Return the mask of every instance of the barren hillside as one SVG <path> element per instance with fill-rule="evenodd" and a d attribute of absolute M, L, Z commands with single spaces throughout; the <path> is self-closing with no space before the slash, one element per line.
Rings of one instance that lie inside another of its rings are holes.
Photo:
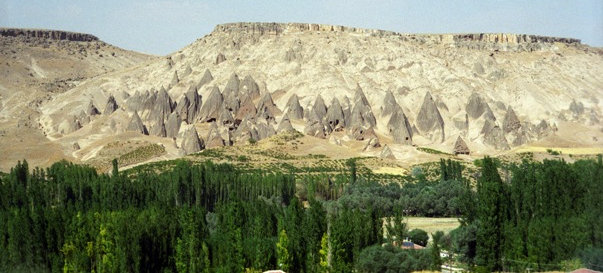
<path fill-rule="evenodd" d="M 207 148 L 243 144 L 262 140 L 282 131 L 296 130 L 310 136 L 315 147 L 329 147 L 325 154 L 337 153 L 338 148 L 357 156 L 375 156 L 403 162 L 434 160 L 424 147 L 450 153 L 460 139 L 474 156 L 522 151 L 534 146 L 545 147 L 588 148 L 591 153 L 603 152 L 603 101 L 603 51 L 582 44 L 574 39 L 508 34 L 403 34 L 384 31 L 314 24 L 234 23 L 216 26 L 214 31 L 171 55 L 144 62 L 148 57 L 119 51 L 115 56 L 105 47 L 93 46 L 84 57 L 76 51 L 79 60 L 99 72 L 95 78 L 88 74 L 60 91 L 38 102 L 31 123 L 39 124 L 46 137 L 43 142 L 53 146 L 57 153 L 80 161 L 109 160 L 114 152 L 104 158 L 96 158 L 119 141 L 137 140 L 142 146 L 159 145 L 164 151 L 139 160 L 175 158 Z M 41 68 L 39 58 L 31 57 L 26 67 L 36 79 L 50 74 L 53 68 Z M 7 119 L 12 99 L 6 96 L 8 83 L 3 83 L 2 115 Z M 4 71 L 20 74 L 13 65 Z M 13 82 L 21 78 L 6 73 Z"/>
<path fill-rule="evenodd" d="M 13 166 L 17 160 L 27 159 L 34 165 L 45 165 L 62 158 L 72 158 L 61 147 L 47 138 L 38 121 L 40 117 L 40 106 L 60 94 L 76 86 L 85 79 L 125 68 L 138 63 L 148 61 L 155 57 L 121 49 L 103 42 L 93 35 L 88 34 L 51 30 L 20 29 L 0 28 L 0 170 L 6 170 L 9 166 Z"/>

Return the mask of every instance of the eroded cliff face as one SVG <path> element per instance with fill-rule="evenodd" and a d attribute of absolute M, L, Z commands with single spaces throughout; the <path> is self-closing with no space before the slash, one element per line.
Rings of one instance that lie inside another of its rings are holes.
<path fill-rule="evenodd" d="M 507 51 L 526 51 L 545 50 L 555 48 L 555 43 L 559 43 L 567 45 L 581 46 L 581 40 L 577 39 L 521 34 L 499 33 L 478 33 L 456 34 L 412 34 L 381 30 L 359 28 L 322 24 L 294 23 L 251 23 L 241 22 L 237 23 L 220 24 L 216 26 L 213 32 L 218 33 L 220 32 L 233 34 L 256 35 L 280 35 L 301 32 L 331 33 L 335 34 L 339 33 L 362 34 L 380 37 L 392 37 L 403 41 L 432 44 L 441 44 L 452 46 L 465 48 Z"/>
<path fill-rule="evenodd" d="M 74 41 L 85 42 L 96 41 L 100 40 L 96 36 L 89 34 L 56 30 L 30 29 L 6 28 L 0 28 L 0 36 L 9 37 L 14 37 L 28 39 L 44 39 L 61 40 Z"/>

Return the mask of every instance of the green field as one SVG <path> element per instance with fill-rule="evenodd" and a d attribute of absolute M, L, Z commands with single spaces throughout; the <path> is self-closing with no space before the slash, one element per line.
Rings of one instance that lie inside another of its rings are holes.
<path fill-rule="evenodd" d="M 460 225 L 460 224 L 457 218 L 444 218 L 422 217 L 406 217 L 404 221 L 407 221 L 408 229 L 410 230 L 418 228 L 426 231 L 431 237 L 431 233 L 435 233 L 435 232 L 440 230 L 447 233 L 456 228 Z"/>

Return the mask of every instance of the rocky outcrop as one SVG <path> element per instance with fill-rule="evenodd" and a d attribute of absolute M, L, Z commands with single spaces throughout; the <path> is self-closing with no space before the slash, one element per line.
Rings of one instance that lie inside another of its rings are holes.
<path fill-rule="evenodd" d="M 552 127 L 544 120 L 541 120 L 539 124 L 535 126 L 534 131 L 538 138 L 541 138 L 547 135 L 552 131 Z"/>
<path fill-rule="evenodd" d="M 224 102 L 225 106 L 228 110 L 236 113 L 238 110 L 240 105 L 239 90 L 240 81 L 237 74 L 233 73 L 229 79 L 223 91 Z"/>
<path fill-rule="evenodd" d="M 191 86 L 184 95 L 176 106 L 175 111 L 179 114 L 181 118 L 189 124 L 191 124 L 196 121 L 199 112 L 202 105 L 202 101 L 201 97 L 197 92 L 197 88 Z"/>
<path fill-rule="evenodd" d="M 468 116 L 472 118 L 472 119 L 476 119 L 480 117 L 483 113 L 489 111 L 490 113 L 492 112 L 489 106 L 485 101 L 480 95 L 476 93 L 472 93 L 467 102 L 465 109 Z"/>
<path fill-rule="evenodd" d="M 40 39 L 61 40 L 70 41 L 81 42 L 100 41 L 97 37 L 93 35 L 82 33 L 54 30 L 32 29 L 1 28 L 0 29 L 0 36 L 7 37 L 16 37 L 31 38 Z"/>
<path fill-rule="evenodd" d="M 325 103 L 321 95 L 318 95 L 315 100 L 313 105 L 310 111 L 308 112 L 307 117 L 308 119 L 312 118 L 318 120 L 322 122 L 327 112 L 327 108 Z"/>
<path fill-rule="evenodd" d="M 286 105 L 286 115 L 292 119 L 302 119 L 304 116 L 304 111 L 300 104 L 298 96 L 294 93 L 289 99 Z"/>
<path fill-rule="evenodd" d="M 482 129 L 480 133 L 483 135 L 483 142 L 488 145 L 492 146 L 499 150 L 507 150 L 510 148 L 507 139 L 506 139 L 503 131 L 495 122 L 490 120 L 486 120 Z"/>
<path fill-rule="evenodd" d="M 576 102 L 576 101 L 574 98 L 570 104 L 569 109 L 575 116 L 578 116 L 584 113 L 584 104 L 583 106 L 582 102 Z"/>
<path fill-rule="evenodd" d="M 396 158 L 392 150 L 388 147 L 390 146 L 385 145 L 382 150 L 379 156 L 381 158 L 386 159 L 390 159 L 395 160 Z"/>
<path fill-rule="evenodd" d="M 166 56 L 163 63 L 163 68 L 166 70 L 171 70 L 174 64 L 174 62 L 171 56 Z"/>
<path fill-rule="evenodd" d="M 141 92 L 136 91 L 133 95 L 128 98 L 126 102 L 126 108 L 130 111 L 140 111 L 142 110 L 145 103 L 149 98 L 150 96 L 149 91 Z"/>
<path fill-rule="evenodd" d="M 153 111 L 157 102 L 157 97 L 159 92 L 153 89 L 142 92 L 137 92 L 126 101 L 127 105 L 127 109 L 131 111 L 135 111 L 140 113 L 141 117 L 147 118 L 148 119 L 149 117 L 154 118 L 158 116 L 158 114 L 152 114 Z M 160 89 L 167 93 L 163 87 Z"/>
<path fill-rule="evenodd" d="M 209 69 L 206 69 L 202 77 L 196 86 L 197 88 L 197 90 L 201 90 L 202 89 L 200 88 L 209 83 L 214 79 Z"/>
<path fill-rule="evenodd" d="M 350 123 L 345 123 L 350 126 L 369 128 L 376 126 L 376 119 L 369 104 L 369 103 L 360 86 L 357 86 L 355 93 L 354 101 L 354 105 L 351 114 Z"/>
<path fill-rule="evenodd" d="M 287 132 L 291 132 L 295 131 L 295 130 L 292 125 L 288 116 L 285 115 L 281 120 L 278 125 L 277 128 L 277 133 Z"/>
<path fill-rule="evenodd" d="M 393 139 L 394 143 L 399 144 L 412 145 L 412 128 L 408 120 L 401 107 L 398 106 L 391 115 L 391 116 L 387 125 L 388 130 Z"/>
<path fill-rule="evenodd" d="M 381 115 L 381 117 L 385 117 L 390 115 L 394 113 L 400 107 L 396 100 L 391 91 L 387 91 L 384 97 L 383 104 L 380 109 Z"/>
<path fill-rule="evenodd" d="M 495 33 L 451 34 L 405 34 L 389 31 L 359 28 L 336 25 L 297 23 L 268 23 L 240 22 L 236 23 L 220 24 L 215 27 L 214 32 L 236 33 L 240 35 L 282 35 L 283 33 L 312 32 L 347 33 L 366 34 L 379 37 L 392 36 L 402 40 L 413 41 L 417 41 L 422 43 L 441 44 L 449 44 L 459 47 L 475 49 L 498 50 L 531 51 L 553 48 L 555 43 L 561 43 L 570 45 L 581 44 L 579 39 L 552 37 L 521 34 Z"/>
<path fill-rule="evenodd" d="M 163 87 L 155 96 L 155 100 L 152 105 L 152 109 L 148 116 L 150 120 L 157 120 L 161 119 L 163 120 L 167 119 L 174 109 L 175 105 L 167 92 Z"/>
<path fill-rule="evenodd" d="M 454 124 L 455 127 L 460 130 L 465 132 L 466 133 L 469 127 L 469 119 L 468 114 L 465 113 L 464 119 L 455 119 L 453 120 Z"/>
<path fill-rule="evenodd" d="M 181 78 L 185 78 L 186 77 L 192 73 L 192 69 L 190 65 L 187 65 L 187 67 L 185 69 L 180 75 Z"/>
<path fill-rule="evenodd" d="M 218 87 L 214 87 L 211 91 L 206 100 L 203 104 L 200 110 L 199 117 L 200 122 L 206 122 L 218 120 L 220 114 L 223 107 L 223 96 Z"/>
<path fill-rule="evenodd" d="M 318 107 L 318 111 L 314 111 L 314 107 L 312 110 L 308 111 L 309 115 L 304 130 L 304 134 L 320 138 L 325 138 L 327 134 L 327 126 L 323 123 L 323 119 L 319 115 L 320 111 L 323 107 Z M 317 99 L 319 105 L 324 103 L 319 95 Z"/>
<path fill-rule="evenodd" d="M 183 95 L 180 100 L 181 101 L 178 101 L 177 105 L 174 111 L 178 113 L 181 118 L 182 116 L 183 121 L 184 121 L 190 124 L 189 119 L 188 121 L 189 114 L 188 109 L 189 111 L 190 104 L 191 104 L 188 98 L 184 95 Z"/>
<path fill-rule="evenodd" d="M 159 119 L 155 124 L 151 126 L 151 129 L 149 133 L 151 135 L 162 137 L 166 137 L 167 135 L 167 131 L 163 119 Z"/>
<path fill-rule="evenodd" d="M 226 57 L 221 53 L 219 53 L 216 58 L 215 63 L 217 65 L 225 61 L 226 61 Z"/>
<path fill-rule="evenodd" d="M 232 73 L 223 91 L 223 96 L 227 97 L 230 96 L 238 96 L 239 92 L 240 83 L 240 79 L 236 73 Z"/>
<path fill-rule="evenodd" d="M 177 85 L 179 82 L 180 81 L 177 71 L 176 72 L 175 70 L 170 83 L 169 86 L 171 88 Z"/>
<path fill-rule="evenodd" d="M 463 139 L 459 136 L 458 136 L 456 141 L 454 145 L 453 152 L 456 155 L 462 154 L 467 155 L 471 154 L 470 153 L 470 151 L 467 145 Z"/>
<path fill-rule="evenodd" d="M 126 130 L 128 131 L 132 131 L 147 135 L 148 135 L 148 132 L 146 127 L 143 123 L 140 117 L 136 111 L 135 111 L 131 118 L 129 122 Z"/>
<path fill-rule="evenodd" d="M 521 129 L 521 123 L 515 113 L 513 109 L 509 106 L 505 115 L 503 122 L 503 129 L 504 133 L 508 133 L 516 131 Z"/>
<path fill-rule="evenodd" d="M 98 115 L 100 114 L 99 110 L 95 107 L 92 101 L 91 100 L 86 108 L 85 114 L 89 116 L 93 116 Z"/>
<path fill-rule="evenodd" d="M 337 98 L 333 98 L 330 106 L 327 111 L 325 118 L 325 123 L 328 127 L 329 132 L 334 131 L 342 131 L 345 126 L 345 117 L 342 108 L 341 104 Z"/>
<path fill-rule="evenodd" d="M 253 100 L 254 100 L 260 97 L 260 92 L 258 84 L 255 81 L 250 75 L 247 75 L 240 83 L 240 87 L 239 89 L 241 93 L 244 93 L 248 95 Z"/>
<path fill-rule="evenodd" d="M 182 137 L 181 149 L 186 153 L 184 154 L 190 154 L 198 152 L 205 148 L 205 146 L 204 141 L 200 138 L 199 137 L 196 130 L 194 126 L 191 126 L 187 129 L 186 129 Z"/>
<path fill-rule="evenodd" d="M 218 119 L 221 125 L 225 126 L 229 128 L 233 128 L 235 124 L 235 120 L 230 111 L 229 112 L 226 108 L 222 108 L 220 115 Z"/>
<path fill-rule="evenodd" d="M 212 123 L 209 130 L 207 138 L 206 148 L 211 148 L 222 147 L 226 145 L 226 144 L 223 138 L 221 137 L 218 126 L 215 122 L 212 122 Z"/>
<path fill-rule="evenodd" d="M 379 139 L 376 137 L 371 137 L 367 142 L 364 148 L 363 147 L 363 151 L 371 151 L 380 147 L 381 147 L 381 145 Z"/>
<path fill-rule="evenodd" d="M 424 100 L 416 119 L 416 125 L 421 134 L 433 140 L 438 140 L 441 142 L 443 142 L 445 138 L 444 123 L 443 119 L 430 93 L 428 91 L 424 98 Z"/>
<path fill-rule="evenodd" d="M 346 126 L 349 126 L 351 124 L 352 108 L 349 98 L 347 96 L 342 98 L 342 109 L 344 114 L 345 122 Z"/>
<path fill-rule="evenodd" d="M 180 129 L 181 123 L 182 122 L 180 117 L 178 113 L 177 112 L 173 112 L 169 117 L 165 126 L 166 130 L 166 136 L 170 138 L 176 138 L 178 134 Z"/>
<path fill-rule="evenodd" d="M 273 127 L 269 121 L 260 119 L 254 125 L 255 128 L 258 133 L 259 140 L 264 139 L 270 137 L 276 134 L 276 132 Z"/>
<path fill-rule="evenodd" d="M 314 119 L 309 121 L 308 121 L 305 128 L 304 129 L 304 134 L 324 139 L 326 136 L 326 129 L 325 125 L 321 121 Z"/>
<path fill-rule="evenodd" d="M 69 116 L 69 117 L 65 119 L 59 124 L 58 129 L 59 133 L 64 134 L 68 134 L 76 131 L 80 129 L 82 126 L 79 120 L 74 116 Z"/>
<path fill-rule="evenodd" d="M 110 95 L 107 101 L 105 108 L 103 112 L 104 115 L 109 115 L 114 112 L 118 109 L 118 105 L 113 95 Z"/>
<path fill-rule="evenodd" d="M 256 141 L 260 140 L 259 134 L 258 133 L 254 125 L 253 126 L 253 121 L 247 120 L 249 119 L 243 119 L 233 135 L 233 142 L 241 144 L 249 142 L 251 140 Z"/>
<path fill-rule="evenodd" d="M 242 101 L 240 105 L 240 107 L 235 116 L 235 120 L 241 121 L 246 118 L 248 119 L 251 118 L 255 117 L 257 114 L 257 109 L 252 100 L 249 96 L 245 95 L 241 98 Z"/>
<path fill-rule="evenodd" d="M 373 137 L 377 137 L 372 127 L 368 128 L 354 126 L 348 128 L 348 135 L 352 138 L 358 141 L 361 141 L 373 138 Z"/>
<path fill-rule="evenodd" d="M 79 115 L 76 116 L 76 118 L 79 122 L 82 127 L 91 122 L 91 116 L 87 114 L 82 110 Z"/>
<path fill-rule="evenodd" d="M 274 122 L 275 120 L 275 115 L 280 114 L 280 110 L 278 108 L 274 103 L 271 95 L 268 92 L 263 95 L 261 99 L 258 103 L 257 112 L 257 116 L 260 118 L 266 119 L 268 121 Z"/>

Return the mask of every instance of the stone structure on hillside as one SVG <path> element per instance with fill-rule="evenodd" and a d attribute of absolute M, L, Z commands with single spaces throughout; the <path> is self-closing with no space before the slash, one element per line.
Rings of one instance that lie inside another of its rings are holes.
<path fill-rule="evenodd" d="M 459 136 L 458 136 L 456 141 L 454 145 L 453 152 L 456 155 L 462 154 L 465 155 L 469 155 L 470 153 L 470 151 L 467 145 L 463 139 Z"/>

